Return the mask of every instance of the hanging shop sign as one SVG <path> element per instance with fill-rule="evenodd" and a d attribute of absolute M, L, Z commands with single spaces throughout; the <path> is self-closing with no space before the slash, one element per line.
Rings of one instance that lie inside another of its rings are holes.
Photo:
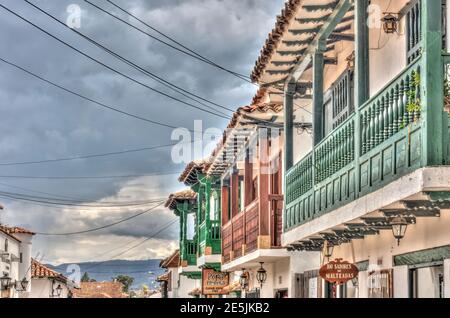
<path fill-rule="evenodd" d="M 325 280 L 330 283 L 333 283 L 339 285 L 343 284 L 358 277 L 359 270 L 355 265 L 341 259 L 336 259 L 336 260 L 324 265 L 319 271 L 319 275 Z"/>
<path fill-rule="evenodd" d="M 226 294 L 225 289 L 229 284 L 229 274 L 227 273 L 215 271 L 214 269 L 210 269 L 204 268 L 202 271 L 202 295 L 221 295 Z"/>

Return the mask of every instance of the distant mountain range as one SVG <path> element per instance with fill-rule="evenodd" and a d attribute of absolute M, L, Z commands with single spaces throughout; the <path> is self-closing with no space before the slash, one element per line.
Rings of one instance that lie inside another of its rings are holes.
<path fill-rule="evenodd" d="M 145 284 L 151 289 L 155 289 L 153 284 L 158 276 L 164 273 L 164 269 L 158 268 L 161 260 L 157 259 L 152 259 L 148 260 L 131 261 L 127 260 L 113 260 L 102 262 L 95 262 L 77 263 L 76 265 L 80 267 L 81 277 L 86 271 L 90 278 L 100 282 L 101 281 L 111 281 L 113 277 L 120 275 L 126 275 L 134 278 L 134 282 L 130 290 L 138 290 Z M 74 263 L 69 264 L 63 264 L 56 266 L 48 264 L 46 266 L 64 275 L 70 275 L 72 267 Z"/>

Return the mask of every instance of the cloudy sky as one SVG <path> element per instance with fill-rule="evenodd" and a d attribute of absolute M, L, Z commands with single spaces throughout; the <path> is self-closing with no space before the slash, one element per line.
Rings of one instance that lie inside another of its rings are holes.
<path fill-rule="evenodd" d="M 0 222 L 12 225 L 20 225 L 41 233 L 65 233 L 87 230 L 117 221 L 153 207 L 155 203 L 137 206 L 103 207 L 114 202 L 124 203 L 159 200 L 184 187 L 177 182 L 177 175 L 168 173 L 182 171 L 183 165 L 172 163 L 170 147 L 85 159 L 17 165 L 21 163 L 123 151 L 170 144 L 173 129 L 125 116 L 60 90 L 0 61 L 0 201 L 5 209 L 0 212 Z M 224 118 L 188 106 L 156 93 L 100 65 L 62 44 L 0 7 L 0 58 L 15 64 L 89 98 L 139 116 L 173 126 L 194 129 L 194 120 L 202 120 L 203 129 L 210 127 L 224 128 L 227 122 Z M 261 48 L 285 0 L 112 0 L 154 27 L 219 64 L 239 73 L 249 75 Z M 79 31 L 143 68 L 178 86 L 206 99 L 233 109 L 249 103 L 256 90 L 253 85 L 228 73 L 176 51 L 102 12 L 84 1 L 68 0 L 29 0 L 60 20 L 67 21 L 69 14 L 66 9 L 72 4 L 80 5 L 81 13 Z M 44 261 L 58 263 L 108 259 L 116 256 L 122 259 L 141 259 L 165 257 L 177 247 L 178 223 L 161 232 L 175 217 L 162 207 L 113 227 L 98 231 L 74 236 L 35 236 L 33 255 L 44 255 Z M 136 80 L 201 108 L 206 107 L 172 91 L 96 47 L 81 37 L 23 1 L 1 0 L 1 4 L 92 57 Z M 123 13 L 104 0 L 90 0 L 96 4 L 157 37 L 161 36 Z M 99 207 L 56 206 L 51 203 L 57 198 Z M 123 252 L 149 237 L 154 238 L 131 250 Z M 97 177 L 93 179 L 62 179 L 58 177 Z M 97 178 L 106 176 L 131 176 L 127 178 Z M 18 201 L 25 197 L 39 202 Z M 231 115 L 226 110 L 210 105 L 220 111 Z"/>

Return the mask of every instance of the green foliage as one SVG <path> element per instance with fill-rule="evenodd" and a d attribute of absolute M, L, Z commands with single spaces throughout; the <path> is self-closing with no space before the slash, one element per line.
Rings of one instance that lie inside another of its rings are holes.
<path fill-rule="evenodd" d="M 130 276 L 124 275 L 119 275 L 115 277 L 113 277 L 113 280 L 115 280 L 123 284 L 123 291 L 127 293 L 128 292 L 130 287 L 133 283 L 134 282 L 134 278 Z"/>
<path fill-rule="evenodd" d="M 408 101 L 406 107 L 406 111 L 409 113 L 420 113 L 421 109 L 421 101 L 419 97 L 418 96 L 418 92 L 420 88 L 420 84 L 421 80 L 420 75 L 418 72 L 414 71 L 412 74 L 410 89 L 409 90 L 405 92 L 407 96 Z"/>
<path fill-rule="evenodd" d="M 81 280 L 81 282 L 96 282 L 96 280 L 95 279 L 91 279 L 88 274 L 89 273 L 85 272 L 82 277 Z"/>

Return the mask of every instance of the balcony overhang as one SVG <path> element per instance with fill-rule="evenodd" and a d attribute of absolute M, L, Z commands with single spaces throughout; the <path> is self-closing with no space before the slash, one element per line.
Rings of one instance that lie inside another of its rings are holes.
<path fill-rule="evenodd" d="M 222 265 L 222 271 L 236 271 L 245 268 L 260 267 L 260 262 L 269 263 L 275 262 L 290 257 L 290 253 L 285 249 L 259 249 L 255 251 L 238 258 L 228 263 Z"/>
<path fill-rule="evenodd" d="M 197 265 L 199 268 L 207 266 L 209 264 L 215 264 L 219 263 L 220 264 L 222 259 L 222 255 L 220 254 L 214 254 L 212 255 L 204 255 L 197 258 Z"/>
<path fill-rule="evenodd" d="M 197 265 L 190 265 L 188 266 L 182 266 L 178 267 L 178 274 L 180 275 L 184 275 L 188 276 L 190 275 L 194 275 L 197 273 L 199 273 L 199 269 Z"/>
<path fill-rule="evenodd" d="M 355 200 L 344 206 L 314 219 L 283 234 L 281 243 L 293 250 L 299 250 L 320 251 L 323 246 L 323 242 L 327 240 L 337 245 L 356 239 L 362 239 L 368 235 L 375 235 L 384 230 L 391 230 L 390 219 L 395 216 L 404 216 L 409 224 L 415 224 L 421 217 L 440 217 L 440 209 L 449 209 L 450 201 L 439 199 L 440 194 L 450 192 L 450 166 L 432 167 L 419 169 L 394 181 L 380 189 Z"/>
<path fill-rule="evenodd" d="M 313 1 L 291 0 L 286 2 L 286 8 L 278 18 L 276 25 L 265 44 L 257 61 L 251 77 L 253 81 L 265 86 L 274 85 L 280 86 L 289 81 L 298 81 L 303 74 L 305 81 L 312 78 L 310 55 L 312 51 L 318 49 L 326 53 L 325 60 L 332 63 L 336 48 L 335 43 L 341 41 L 354 41 L 353 25 L 354 19 L 353 0 L 319 0 Z"/>

